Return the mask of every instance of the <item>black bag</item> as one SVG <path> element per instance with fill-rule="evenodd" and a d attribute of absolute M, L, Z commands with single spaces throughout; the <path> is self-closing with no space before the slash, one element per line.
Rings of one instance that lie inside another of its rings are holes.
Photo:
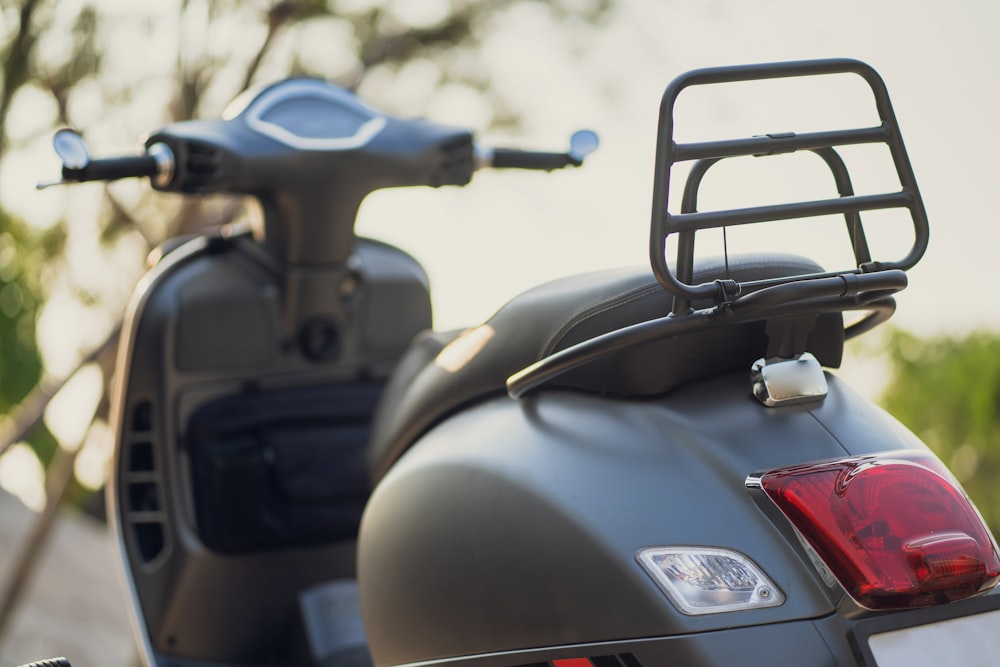
<path fill-rule="evenodd" d="M 213 550 L 230 552 L 324 543 L 355 537 L 370 487 L 365 455 L 371 420 L 382 385 L 377 383 L 349 383 L 241 393 L 204 405 L 190 418 L 186 441 L 191 461 L 197 524 L 202 541 Z"/>

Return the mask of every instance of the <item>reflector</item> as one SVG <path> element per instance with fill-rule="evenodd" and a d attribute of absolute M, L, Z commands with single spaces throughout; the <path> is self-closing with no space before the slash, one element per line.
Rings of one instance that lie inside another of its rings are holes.
<path fill-rule="evenodd" d="M 938 460 L 929 453 L 906 451 L 795 466 L 774 470 L 747 481 L 749 486 L 759 485 L 795 527 L 847 591 L 861 605 L 870 609 L 894 609 L 924 606 L 957 600 L 990 590 L 1000 581 L 1000 562 L 995 541 L 964 491 Z"/>
<path fill-rule="evenodd" d="M 696 615 L 775 606 L 784 603 L 784 595 L 750 559 L 737 552 L 721 548 L 672 546 L 641 549 L 636 555 L 637 560 L 678 608 L 685 614 Z"/>

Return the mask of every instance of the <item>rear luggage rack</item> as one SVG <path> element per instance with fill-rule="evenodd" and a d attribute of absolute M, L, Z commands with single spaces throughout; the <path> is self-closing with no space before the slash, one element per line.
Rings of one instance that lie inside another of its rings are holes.
<path fill-rule="evenodd" d="M 613 352 L 659 340 L 694 334 L 716 327 L 752 322 L 767 322 L 768 359 L 797 359 L 805 350 L 808 334 L 820 314 L 862 310 L 868 314 L 843 329 L 846 339 L 867 331 L 890 317 L 896 305 L 891 295 L 907 287 L 906 271 L 920 260 L 928 243 L 928 220 L 884 82 L 874 69 L 862 62 L 849 59 L 832 59 L 700 69 L 679 76 L 667 87 L 661 102 L 657 142 L 649 252 L 653 275 L 673 297 L 672 312 L 593 337 L 545 357 L 507 378 L 508 395 L 516 399 L 570 370 Z M 863 79 L 873 93 L 880 124 L 874 127 L 802 133 L 785 132 L 717 141 L 677 143 L 674 137 L 674 109 L 679 93 L 693 86 L 854 73 Z M 727 269 L 725 278 L 694 284 L 695 234 L 704 229 L 843 214 L 856 265 L 847 270 L 738 281 L 731 278 Z M 808 150 L 822 159 L 832 174 L 839 197 L 710 211 L 697 211 L 697 199 L 701 181 L 712 166 L 730 157 L 767 156 Z M 888 147 L 901 188 L 895 192 L 855 195 L 847 168 L 837 147 L 879 143 Z M 905 256 L 895 261 L 873 261 L 861 222 L 861 211 L 906 209 L 913 224 L 915 242 Z M 679 213 L 669 211 L 669 197 L 673 166 L 682 162 L 693 162 L 684 184 Z M 675 268 L 668 266 L 665 245 L 670 234 L 678 234 Z M 809 389 L 809 401 L 823 393 Z"/>
<path fill-rule="evenodd" d="M 884 82 L 874 69 L 862 62 L 848 58 L 699 69 L 676 78 L 667 88 L 661 101 L 655 169 L 650 240 L 650 261 L 657 280 L 675 296 L 674 313 L 688 311 L 691 301 L 709 299 L 721 304 L 752 289 L 788 282 L 889 270 L 908 270 L 922 257 L 928 242 L 928 220 Z M 680 92 L 694 86 L 795 77 L 805 77 L 852 73 L 862 77 L 871 89 L 881 124 L 873 127 L 794 134 L 790 132 L 718 141 L 677 143 L 674 138 L 674 108 Z M 692 284 L 695 231 L 773 221 L 842 214 L 848 222 L 857 268 L 840 272 L 765 281 L 738 283 L 731 281 Z M 762 156 L 808 150 L 822 157 L 834 175 L 840 197 L 774 205 L 699 212 L 695 210 L 698 186 L 709 167 L 728 157 Z M 835 147 L 862 144 L 883 144 L 888 146 L 902 190 L 868 195 L 854 195 L 846 168 Z M 860 211 L 907 208 L 915 230 L 915 242 L 906 256 L 899 260 L 872 262 L 860 222 Z M 687 178 L 681 212 L 671 214 L 668 204 L 673 166 L 679 162 L 697 161 Z M 668 265 L 665 250 L 668 235 L 679 234 L 675 270 Z"/>

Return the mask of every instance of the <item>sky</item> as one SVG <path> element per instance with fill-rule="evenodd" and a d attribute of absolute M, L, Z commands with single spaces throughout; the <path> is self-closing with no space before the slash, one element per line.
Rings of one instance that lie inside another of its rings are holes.
<path fill-rule="evenodd" d="M 931 244 L 922 262 L 910 272 L 910 288 L 900 295 L 895 324 L 919 335 L 959 334 L 975 329 L 1000 329 L 1000 310 L 989 290 L 1000 237 L 995 205 L 1000 147 L 1000 51 L 993 32 L 1000 23 L 1000 5 L 993 0 L 956 0 L 918 4 L 905 0 L 819 2 L 814 0 L 621 0 L 609 22 L 597 31 L 569 32 L 535 7 L 527 5 L 503 16 L 484 39 L 491 87 L 516 107 L 524 121 L 519 128 L 501 131 L 489 127 L 490 112 L 481 99 L 460 88 L 437 89 L 416 63 L 406 81 L 372 79 L 359 92 L 388 101 L 402 114 L 412 107 L 433 120 L 473 127 L 482 143 L 542 149 L 563 149 L 573 131 L 585 127 L 598 131 L 602 144 L 582 168 L 552 174 L 481 172 L 469 187 L 378 192 L 363 203 L 358 232 L 395 243 L 421 260 L 430 275 L 437 329 L 476 325 L 521 291 L 560 276 L 611 267 L 646 265 L 657 120 L 661 95 L 669 81 L 686 70 L 712 66 L 834 57 L 862 59 L 880 72 L 887 85 L 931 222 Z M 683 97 L 677 128 L 706 139 L 827 127 L 870 117 L 864 93 L 838 85 L 744 88 Z M 81 222 L 71 230 L 71 253 L 77 268 L 61 287 L 40 322 L 40 339 L 48 367 L 57 375 L 72 367 L 77 352 L 99 340 L 139 273 L 135 261 L 101 255 L 92 227 Z M 0 194 L 10 206 L 46 225 L 69 201 L 80 220 L 96 213 L 99 196 L 33 190 L 33 183 L 51 178 L 57 165 L 43 136 L 0 174 Z M 793 162 L 790 175 L 756 175 L 756 163 L 706 179 L 706 202 L 767 203 L 825 190 L 825 175 L 806 164 Z M 782 250 L 816 257 L 834 269 L 846 237 L 837 225 L 798 224 L 733 232 L 731 252 Z M 141 131 L 156 126 L 164 102 L 152 86 L 145 97 L 151 116 L 121 122 L 94 97 L 84 127 L 95 155 L 137 148 Z M 238 43 L 254 44 L 253 35 L 205 35 L 196 20 L 179 27 L 168 2 L 160 4 L 159 36 L 167 46 L 181 27 L 188 56 Z M 110 43 L 109 70 L 135 77 L 138 68 L 170 68 L 157 55 L 170 50 L 146 43 L 148 58 L 136 58 L 126 30 L 121 42 Z M 319 29 L 301 34 L 314 56 L 335 66 L 346 56 L 343 43 Z M 909 238 L 905 223 L 878 223 L 872 237 L 896 259 Z M 72 300 L 73 281 L 107 288 L 108 306 L 99 313 Z M 52 111 L 41 98 L 11 119 L 29 137 Z M 884 165 L 877 155 L 860 154 L 853 163 L 862 183 L 884 184 Z M 847 374 L 858 378 L 864 393 L 875 396 L 884 367 L 870 358 Z M 72 413 L 94 409 L 91 400 L 64 400 L 49 422 L 86 423 Z M 80 457 L 98 468 L 108 452 L 108 434 L 97 433 L 92 450 L 104 453 Z M 141 7 L 122 0 L 103 0 L 125 21 Z M 411 21 L 432 20 L 434 14 L 412 15 L 412 2 L 390 2 Z M 280 67 L 264 68 L 272 78 L 283 75 Z M 62 439 L 78 443 L 82 434 L 65 433 Z M 421 5 L 433 10 L 448 5 L 443 1 Z"/>
<path fill-rule="evenodd" d="M 603 144 L 584 168 L 555 174 L 482 173 L 465 189 L 385 191 L 369 197 L 360 214 L 358 232 L 395 242 L 421 260 L 431 274 L 437 322 L 442 329 L 469 326 L 487 317 L 506 300 L 540 281 L 597 268 L 645 263 L 659 98 L 671 79 L 689 69 L 720 65 L 847 56 L 871 63 L 886 81 L 931 221 L 932 239 L 927 255 L 911 274 L 911 288 L 901 295 L 896 324 L 922 335 L 1000 327 L 1000 313 L 982 295 L 999 232 L 992 220 L 995 167 L 991 156 L 1000 152 L 1000 131 L 995 120 L 1000 104 L 1000 50 L 993 45 L 991 28 L 1000 24 L 1000 6 L 990 0 L 961 0 L 917 6 L 904 0 L 820 2 L 813 0 L 715 0 L 687 1 L 621 0 L 609 23 L 583 40 L 529 4 L 502 17 L 484 40 L 491 87 L 518 109 L 524 121 L 520 128 L 502 133 L 486 127 L 490 116 L 482 100 L 461 89 L 434 89 L 434 77 L 417 75 L 386 81 L 374 77 L 360 92 L 437 120 L 474 127 L 481 141 L 543 149 L 564 147 L 573 130 L 586 126 L 598 132 Z M 719 138 L 736 128 L 755 135 L 840 122 L 839 105 L 851 119 L 853 98 L 822 97 L 823 103 L 799 108 L 814 95 L 809 89 L 762 89 L 691 100 L 685 118 L 708 138 Z M 34 192 L 29 186 L 52 175 L 55 163 L 46 142 L 37 141 L 31 154 L 3 174 L 0 194 L 44 220 L 62 195 Z M 114 110 L 95 103 L 82 117 L 95 155 L 131 149 L 143 131 L 157 125 L 163 101 L 150 89 L 148 119 L 114 120 Z M 200 32 L 197 20 L 178 27 L 167 2 L 161 5 L 158 34 L 169 45 L 171 31 L 181 28 L 188 55 L 222 48 L 218 43 L 256 42 Z M 797 190 L 759 195 L 744 171 L 711 179 L 710 195 L 739 202 L 772 196 L 794 200 Z M 130 58 L 126 30 L 111 46 L 109 70 L 135 77 L 137 68 L 170 68 L 155 55 L 171 49 L 152 49 L 149 59 Z M 335 65 L 345 57 L 341 41 L 319 29 L 299 35 L 316 59 Z M 109 284 L 122 286 L 110 301 L 120 300 L 135 271 L 111 264 L 111 270 L 76 272 L 79 283 L 105 275 Z M 746 230 L 750 249 L 780 249 L 788 228 Z M 72 357 L 63 337 L 42 333 L 51 367 L 69 367 Z M 803 240 L 784 240 L 785 247 L 806 254 L 835 240 L 807 235 Z M 76 256 L 95 255 L 93 231 L 81 224 Z M 125 20 L 138 6 L 121 0 L 103 0 Z M 411 21 L 420 21 L 409 2 L 388 2 Z M 447 1 L 421 3 L 429 20 Z M 45 117 L 33 106 L 24 125 Z M 45 328 L 63 333 L 58 316 Z M 792 180 L 794 187 L 812 188 L 815 184 Z M 280 65 L 264 72 L 279 78 Z"/>
<path fill-rule="evenodd" d="M 911 273 L 911 287 L 900 296 L 895 324 L 923 335 L 1000 327 L 1000 311 L 979 286 L 988 282 L 1000 232 L 993 213 L 1000 135 L 996 119 L 1000 104 L 1000 53 L 989 27 L 999 25 L 1000 5 L 984 0 L 932 3 L 847 1 L 834 3 L 785 0 L 678 2 L 627 1 L 620 15 L 576 60 L 547 27 L 523 17 L 502 28 L 490 45 L 498 64 L 494 84 L 524 101 L 525 140 L 537 145 L 562 145 L 572 130 L 585 125 L 601 134 L 602 146 L 581 170 L 556 174 L 480 174 L 472 187 L 429 201 L 440 193 L 425 193 L 430 224 L 399 225 L 395 215 L 380 213 L 414 194 L 401 191 L 374 196 L 364 211 L 360 229 L 385 233 L 427 260 L 438 304 L 438 321 L 445 327 L 484 317 L 509 296 L 537 281 L 593 268 L 645 262 L 659 99 L 670 80 L 686 70 L 708 66 L 832 57 L 854 57 L 875 66 L 886 82 L 930 219 L 932 242 L 922 262 Z M 711 121 L 717 121 L 715 138 L 754 113 L 760 98 L 741 90 L 738 95 L 719 97 L 692 111 L 712 138 Z M 780 112 L 799 103 L 798 93 L 779 91 L 762 106 Z M 778 247 L 782 240 L 763 228 L 752 232 L 763 247 Z M 743 174 L 735 182 L 713 184 L 717 191 L 744 190 Z M 796 128 L 769 125 L 764 112 L 757 134 Z M 462 211 L 454 217 L 436 207 L 448 205 Z M 810 254 L 807 239 L 791 249 Z"/>

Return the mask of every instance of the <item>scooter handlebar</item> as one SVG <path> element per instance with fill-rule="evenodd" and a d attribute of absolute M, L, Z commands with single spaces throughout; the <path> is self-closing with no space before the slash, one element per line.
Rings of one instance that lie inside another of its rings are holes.
<path fill-rule="evenodd" d="M 353 248 L 355 219 L 362 200 L 374 190 L 397 187 L 467 185 L 476 168 L 487 167 L 550 170 L 579 165 L 599 144 L 595 132 L 577 131 L 565 152 L 540 152 L 505 149 L 475 151 L 472 134 L 465 128 L 446 126 L 420 119 L 395 118 L 372 109 L 347 92 L 314 79 L 288 79 L 256 93 L 218 119 L 182 121 L 165 126 L 147 138 L 145 155 L 92 160 L 80 134 L 67 128 L 56 133 L 53 145 L 62 162 L 62 179 L 53 184 L 147 176 L 158 190 L 198 195 L 221 193 L 254 196 L 263 212 L 262 240 L 265 251 L 288 265 L 335 265 L 347 260 Z"/>
<path fill-rule="evenodd" d="M 149 155 L 95 159 L 82 169 L 75 169 L 63 166 L 63 181 L 75 182 L 96 181 L 104 180 L 108 181 L 134 177 L 154 176 L 157 172 L 157 164 L 155 158 Z"/>
<path fill-rule="evenodd" d="M 164 144 L 152 144 L 144 155 L 139 155 L 92 159 L 81 135 L 74 130 L 65 128 L 57 131 L 53 139 L 53 146 L 62 163 L 61 177 L 59 181 L 38 184 L 38 189 L 65 183 L 120 180 L 124 178 L 143 177 L 150 177 L 156 185 L 163 185 L 171 180 L 174 169 L 174 157 L 170 149 Z"/>
<path fill-rule="evenodd" d="M 598 148 L 599 142 L 597 134 L 590 130 L 579 130 L 571 136 L 569 150 L 564 152 L 549 152 L 504 148 L 477 147 L 477 168 L 514 169 L 522 169 L 550 171 L 572 166 L 577 167 L 583 165 L 584 158 Z"/>
<path fill-rule="evenodd" d="M 575 159 L 567 153 L 551 152 L 524 151 L 515 149 L 498 148 L 486 150 L 486 166 L 497 169 L 503 169 L 512 168 L 550 171 L 571 166 L 579 166 L 583 162 Z"/>

